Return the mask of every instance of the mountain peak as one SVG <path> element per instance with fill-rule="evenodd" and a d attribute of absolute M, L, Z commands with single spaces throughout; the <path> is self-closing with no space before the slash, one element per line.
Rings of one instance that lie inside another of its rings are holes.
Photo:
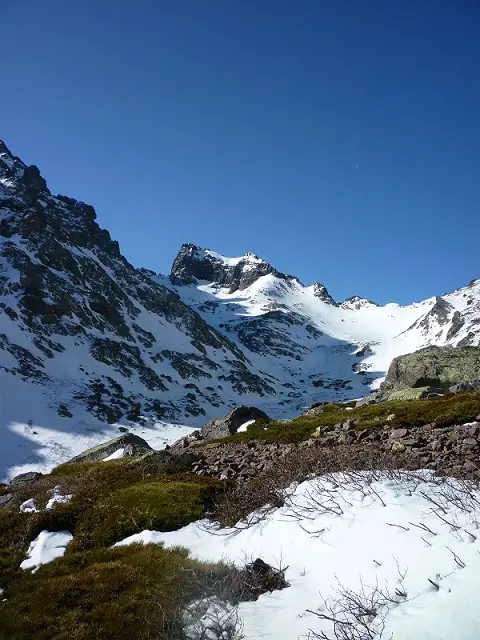
<path fill-rule="evenodd" d="M 180 285 L 195 284 L 199 281 L 211 282 L 223 287 L 228 287 L 230 293 L 247 288 L 262 276 L 270 274 L 281 279 L 291 279 L 292 277 L 279 272 L 266 261 L 260 258 L 256 254 L 249 252 L 240 257 L 232 258 L 226 257 L 209 249 L 204 249 L 191 243 L 185 243 L 181 248 L 172 266 L 170 280 L 175 284 Z"/>
<path fill-rule="evenodd" d="M 378 307 L 381 306 L 371 300 L 355 295 L 348 298 L 341 304 L 341 307 L 345 309 L 356 310 L 371 306 Z"/>
<path fill-rule="evenodd" d="M 329 293 L 326 287 L 322 284 L 316 281 L 313 285 L 313 292 L 315 297 L 326 303 L 331 305 L 338 306 L 338 304 Z"/>

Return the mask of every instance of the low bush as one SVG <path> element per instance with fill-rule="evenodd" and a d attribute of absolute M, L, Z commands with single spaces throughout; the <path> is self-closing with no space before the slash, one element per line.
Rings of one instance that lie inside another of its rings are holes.
<path fill-rule="evenodd" d="M 24 572 L 5 592 L 6 601 L 0 602 L 0 640 L 7 640 L 138 640 L 149 638 L 160 640 L 179 640 L 184 637 L 182 633 L 182 615 L 187 602 L 202 593 L 197 592 L 211 577 L 226 572 L 224 565 L 213 566 L 190 559 L 186 550 L 178 549 L 167 550 L 159 545 L 133 545 L 114 549 L 98 549 L 81 553 L 72 553 L 39 568 L 36 573 Z"/>
<path fill-rule="evenodd" d="M 0 586 L 5 587 L 18 576 L 20 563 L 24 558 L 29 544 L 42 530 L 53 531 L 69 530 L 74 536 L 74 541 L 67 549 L 67 553 L 95 547 L 108 546 L 122 538 L 149 528 L 160 530 L 173 530 L 203 517 L 211 507 L 218 492 L 223 492 L 223 485 L 217 480 L 188 473 L 168 474 L 143 469 L 141 464 L 123 463 L 113 462 L 74 463 L 60 467 L 36 481 L 12 489 L 13 499 L 8 508 L 1 511 L 0 524 Z M 43 509 L 56 486 L 63 495 L 70 494 L 74 497 L 67 503 L 58 503 L 50 510 Z M 41 511 L 37 513 L 19 513 L 20 504 L 31 497 Z"/>

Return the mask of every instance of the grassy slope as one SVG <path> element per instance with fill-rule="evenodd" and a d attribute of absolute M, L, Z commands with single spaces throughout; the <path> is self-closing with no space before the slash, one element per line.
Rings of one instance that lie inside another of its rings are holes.
<path fill-rule="evenodd" d="M 64 465 L 38 481 L 16 490 L 14 507 L 1 512 L 0 525 L 0 584 L 5 590 L 6 601 L 0 602 L 0 639 L 19 640 L 30 638 L 63 640 L 100 638 L 105 639 L 180 638 L 181 612 L 187 601 L 193 597 L 192 584 L 204 582 L 203 577 L 222 570 L 222 566 L 212 567 L 190 559 L 185 550 L 166 550 L 156 546 L 109 549 L 114 542 L 147 528 L 169 531 L 203 517 L 212 505 L 214 496 L 223 489 L 218 481 L 185 473 L 168 475 L 145 470 L 142 465 L 127 460 Z M 65 556 L 41 568 L 35 573 L 18 569 L 31 540 L 43 529 L 50 531 L 68 529 L 75 536 Z M 38 507 L 43 507 L 56 485 L 63 494 L 74 494 L 71 503 L 56 505 L 51 511 L 29 514 L 19 513 L 18 507 L 25 499 L 34 498 Z"/>
<path fill-rule="evenodd" d="M 244 442 L 255 439 L 270 442 L 299 442 L 309 439 L 317 428 L 344 422 L 349 419 L 358 420 L 357 429 L 378 428 L 388 424 L 390 429 L 419 426 L 434 422 L 438 426 L 447 426 L 464 423 L 475 419 L 480 413 L 480 391 L 457 394 L 451 394 L 426 400 L 394 401 L 379 403 L 346 410 L 346 406 L 353 407 L 354 403 L 344 404 L 334 403 L 322 406 L 322 412 L 315 415 L 302 415 L 290 421 L 257 421 L 248 427 L 246 431 L 216 442 Z M 387 422 L 387 418 L 393 414 L 395 417 Z"/>

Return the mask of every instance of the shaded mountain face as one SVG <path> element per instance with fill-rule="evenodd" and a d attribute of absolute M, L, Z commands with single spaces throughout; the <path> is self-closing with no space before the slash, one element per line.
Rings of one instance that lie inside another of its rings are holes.
<path fill-rule="evenodd" d="M 170 276 L 171 282 L 178 285 L 195 284 L 204 281 L 217 284 L 218 286 L 227 288 L 230 294 L 247 288 L 263 276 L 270 275 L 282 280 L 294 280 L 293 277 L 279 272 L 267 262 L 259 258 L 254 253 L 249 253 L 239 258 L 227 258 L 207 249 L 203 249 L 192 244 L 183 244 L 173 264 Z"/>
<path fill-rule="evenodd" d="M 172 291 L 155 282 L 143 271 L 136 269 L 122 256 L 117 242 L 97 224 L 94 207 L 67 197 L 52 195 L 37 167 L 28 167 L 0 143 L 0 375 L 41 386 L 60 415 L 74 414 L 77 407 L 85 407 L 100 419 L 114 421 L 125 415 L 133 417 L 148 413 L 165 419 L 192 420 L 197 416 L 217 414 L 249 397 L 258 400 L 273 393 L 273 389 L 252 368 L 242 351 L 223 334 L 209 326 Z"/>

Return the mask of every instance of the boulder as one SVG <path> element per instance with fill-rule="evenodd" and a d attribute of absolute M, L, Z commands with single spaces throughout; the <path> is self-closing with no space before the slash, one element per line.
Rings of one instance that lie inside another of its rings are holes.
<path fill-rule="evenodd" d="M 38 472 L 28 472 L 17 475 L 10 482 L 11 487 L 19 486 L 33 482 L 41 478 L 43 474 Z"/>
<path fill-rule="evenodd" d="M 223 417 L 213 420 L 205 425 L 201 430 L 200 434 L 202 440 L 210 440 L 227 437 L 236 433 L 239 427 L 249 420 L 264 419 L 269 420 L 268 415 L 264 412 L 256 407 L 240 406 L 231 411 L 230 413 Z"/>
<path fill-rule="evenodd" d="M 392 361 L 385 380 L 380 387 L 382 392 L 389 390 L 408 388 L 433 387 L 441 391 L 446 391 L 453 385 L 480 380 L 480 348 L 471 346 L 459 347 L 442 347 L 432 346 L 396 358 Z"/>
<path fill-rule="evenodd" d="M 153 450 L 145 440 L 131 433 L 128 433 L 91 448 L 69 460 L 68 463 L 79 462 L 101 461 L 119 449 L 124 449 L 128 448 L 129 455 L 138 456 Z"/>

